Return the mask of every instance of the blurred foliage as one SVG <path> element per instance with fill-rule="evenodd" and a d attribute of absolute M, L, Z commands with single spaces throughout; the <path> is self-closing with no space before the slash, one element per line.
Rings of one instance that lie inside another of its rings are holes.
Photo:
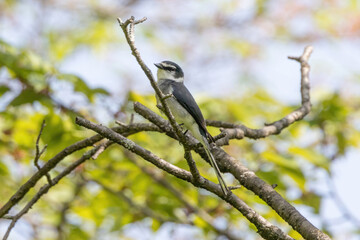
<path fill-rule="evenodd" d="M 49 145 L 40 162 L 45 162 L 64 148 L 93 134 L 76 126 L 73 119 L 77 115 L 83 115 L 93 120 L 99 118 L 99 104 L 113 105 L 113 98 L 121 99 L 122 104 L 117 111 L 106 110 L 111 119 L 129 120 L 133 102 L 137 100 L 157 112 L 154 97 L 130 91 L 120 97 L 102 88 L 92 87 L 84 78 L 61 71 L 61 63 L 72 57 L 72 53 L 85 48 L 100 53 L 105 49 L 111 49 L 116 44 L 124 45 L 124 40 L 119 37 L 115 17 L 132 15 L 135 9 L 141 9 L 147 6 L 145 1 L 124 1 L 105 3 L 98 1 L 54 1 L 33 1 L 40 9 L 52 11 L 58 24 L 49 25 L 45 20 L 41 31 L 35 32 L 36 44 L 29 38 L 17 45 L 0 39 L 0 122 L 0 205 L 5 203 L 20 185 L 24 183 L 36 170 L 33 164 L 36 140 L 43 118 L 47 122 L 40 143 Z M 25 220 L 35 229 L 33 239 L 55 239 L 58 225 L 62 224 L 64 239 L 99 239 L 105 236 L 125 239 L 127 229 L 136 224 L 144 225 L 156 232 L 169 222 L 181 223 L 191 219 L 195 227 L 201 230 L 200 239 L 215 239 L 215 233 L 200 217 L 193 213 L 175 196 L 144 173 L 120 147 L 114 146 L 103 153 L 94 161 L 89 161 L 63 180 L 38 202 Z M 300 42 L 319 39 L 324 36 L 356 35 L 360 29 L 357 1 L 318 1 L 322 9 L 311 15 L 315 29 L 307 29 L 306 34 L 296 34 L 290 26 L 302 14 L 311 14 L 315 5 L 307 6 L 297 2 L 283 2 L 281 9 L 274 9 L 274 1 L 254 1 L 254 10 L 249 16 L 240 17 L 234 13 L 243 7 L 244 1 L 207 2 L 213 19 L 206 13 L 198 14 L 195 21 L 179 21 L 172 19 L 173 5 L 158 0 L 163 13 L 137 32 L 160 53 L 169 53 L 181 59 L 186 59 L 186 53 L 198 47 L 196 43 L 188 41 L 190 35 L 184 29 L 194 28 L 214 49 L 194 64 L 205 65 L 211 57 L 227 55 L 246 61 L 257 57 L 261 54 L 262 44 L 249 38 L 243 25 L 251 23 L 253 28 L 265 35 L 264 39 L 275 37 Z M 234 141 L 224 149 L 270 184 L 277 184 L 276 190 L 294 205 L 304 207 L 315 215 L 319 214 L 324 196 L 314 191 L 310 186 L 316 179 L 316 172 L 321 171 L 330 174 L 332 161 L 347 154 L 351 149 L 360 147 L 359 120 L 360 114 L 359 97 L 329 92 L 314 99 L 312 113 L 303 120 L 289 127 L 280 134 L 265 139 Z M 298 107 L 283 104 L 261 87 L 257 87 L 239 97 L 231 98 L 203 98 L 198 102 L 206 118 L 244 124 L 249 127 L 258 128 L 265 122 L 276 121 Z M 182 194 L 189 203 L 202 208 L 222 225 L 230 226 L 237 235 L 246 239 L 250 236 L 256 239 L 256 234 L 242 216 L 218 199 L 168 175 L 140 160 L 141 166 L 150 167 L 158 172 Z M 182 150 L 178 143 L 159 133 L 139 133 L 129 138 L 175 165 L 187 169 Z M 292 237 L 299 238 L 298 234 L 293 230 L 253 193 L 241 188 L 235 192 L 239 197 L 269 220 L 287 230 Z M 19 21 L 15 15 L 23 5 L 22 1 L 0 1 L 0 20 Z M 194 154 L 200 173 L 216 182 L 216 177 L 210 167 Z M 52 177 L 84 152 L 80 151 L 62 161 L 51 173 Z M 81 176 L 98 181 L 115 192 L 108 191 L 92 180 L 86 183 L 77 194 L 75 190 L 84 181 Z M 46 181 L 42 179 L 20 205 L 24 205 Z M 149 217 L 135 205 L 149 210 L 166 221 Z M 178 38 L 176 44 L 160 34 L 163 28 L 173 38 Z M 64 205 L 69 206 L 66 212 L 66 221 L 62 223 L 60 215 Z M 219 133 L 218 129 L 208 128 L 213 135 Z M 225 175 L 228 184 L 232 183 L 233 177 Z M 211 37 L 214 31 L 223 38 Z M 135 122 L 144 121 L 141 117 L 135 116 Z M 118 58 L 128 61 L 129 54 Z M 63 94 L 63 89 L 71 89 Z M 68 99 L 76 99 L 69 103 Z"/>

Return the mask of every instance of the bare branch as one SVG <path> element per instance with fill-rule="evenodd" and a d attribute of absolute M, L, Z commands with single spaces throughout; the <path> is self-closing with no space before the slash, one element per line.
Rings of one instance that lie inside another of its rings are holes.
<path fill-rule="evenodd" d="M 201 182 L 198 182 L 201 180 L 201 176 L 196 166 L 196 164 L 192 157 L 190 149 L 185 149 L 185 153 L 184 156 L 187 162 L 191 173 L 194 179 L 194 183 L 196 184 Z"/>
<path fill-rule="evenodd" d="M 224 171 L 229 172 L 239 181 L 241 185 L 253 192 L 268 204 L 272 208 L 277 212 L 280 217 L 281 217 L 306 239 L 327 240 L 331 240 L 328 236 L 322 232 L 309 221 L 277 192 L 273 187 L 255 175 L 256 174 L 245 167 L 236 159 L 230 156 L 220 148 L 214 146 L 213 153 L 216 159 L 218 159 L 220 169 L 224 169 Z"/>
<path fill-rule="evenodd" d="M 107 141 L 104 143 L 100 144 L 98 149 L 94 154 L 92 157 L 93 160 L 97 159 L 100 154 L 104 151 L 106 151 L 104 150 L 112 144 L 112 142 L 111 141 Z"/>
<path fill-rule="evenodd" d="M 136 143 L 116 132 L 104 126 L 95 124 L 83 118 L 77 117 L 75 122 L 79 125 L 95 131 L 110 140 L 117 143 L 132 152 L 133 152 L 141 157 L 145 160 L 153 164 L 157 167 L 173 175 L 178 178 L 191 183 L 196 186 L 203 188 L 217 195 L 230 204 L 245 216 L 249 221 L 255 225 L 258 230 L 258 232 L 264 239 L 293 239 L 288 236 L 280 229 L 270 223 L 248 206 L 239 198 L 231 192 L 226 196 L 223 193 L 220 186 L 201 176 L 199 183 L 195 182 L 191 173 L 185 170 L 173 165 L 149 151 L 136 144 Z"/>
<path fill-rule="evenodd" d="M 180 168 L 175 166 L 160 158 L 155 155 L 149 151 L 139 146 L 129 139 L 118 133 L 104 126 L 95 124 L 83 118 L 77 117 L 76 120 L 76 124 L 87 128 L 95 131 L 108 139 L 117 143 L 123 146 L 130 151 L 134 152 L 138 155 L 149 161 L 158 167 L 186 181 L 190 182 L 194 181 L 190 173 Z M 219 189 L 220 191 L 220 186 Z"/>
<path fill-rule="evenodd" d="M 225 128 L 226 129 L 237 129 L 238 132 L 229 133 L 229 139 L 240 139 L 236 136 L 244 136 L 250 138 L 256 139 L 260 138 L 264 138 L 270 135 L 275 135 L 280 133 L 284 129 L 295 122 L 300 120 L 304 118 L 311 110 L 310 94 L 310 82 L 309 78 L 310 66 L 308 63 L 310 57 L 313 50 L 312 46 L 307 46 L 304 50 L 303 54 L 299 57 L 288 57 L 301 63 L 301 68 L 301 107 L 297 109 L 283 118 L 279 120 L 269 124 L 265 124 L 266 126 L 260 129 L 252 129 L 240 124 L 236 124 L 223 122 L 219 121 L 207 120 L 206 122 L 209 126 Z M 239 133 L 240 130 L 243 133 Z"/>

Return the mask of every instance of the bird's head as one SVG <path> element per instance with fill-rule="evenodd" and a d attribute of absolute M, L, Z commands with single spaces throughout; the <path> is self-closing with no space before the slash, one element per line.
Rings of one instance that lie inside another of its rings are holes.
<path fill-rule="evenodd" d="M 155 63 L 154 65 L 158 68 L 157 75 L 158 80 L 165 79 L 172 80 L 178 82 L 183 82 L 184 80 L 184 74 L 182 70 L 179 65 L 173 62 L 169 61 L 163 61 L 160 63 Z"/>

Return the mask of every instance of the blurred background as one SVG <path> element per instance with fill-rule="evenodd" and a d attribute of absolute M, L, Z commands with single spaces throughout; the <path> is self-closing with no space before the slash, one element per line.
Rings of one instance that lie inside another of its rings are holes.
<path fill-rule="evenodd" d="M 47 124 L 40 142 L 49 146 L 39 163 L 45 162 L 65 147 L 94 134 L 74 125 L 74 116 L 81 115 L 103 124 L 114 126 L 114 120 L 129 121 L 132 111 L 132 101 L 138 101 L 157 112 L 151 86 L 130 52 L 116 18 L 126 19 L 132 15 L 139 19 L 145 16 L 149 19 L 135 28 L 137 46 L 146 64 L 155 72 L 153 63 L 168 59 L 177 62 L 185 72 L 185 83 L 197 100 L 206 118 L 241 123 L 253 128 L 262 127 L 264 123 L 276 121 L 300 106 L 300 68 L 298 63 L 288 60 L 287 56 L 299 56 L 308 44 L 315 48 L 310 60 L 313 110 L 305 119 L 289 127 L 279 135 L 256 141 L 247 139 L 232 143 L 224 149 L 270 184 L 278 184 L 277 191 L 315 225 L 335 239 L 360 239 L 360 192 L 357 186 L 359 182 L 360 106 L 360 0 L 313 0 L 201 1 L 81 0 L 23 0 L 0 0 L 0 183 L 0 207 L 36 170 L 33 164 L 36 140 L 43 118 Z M 19 221 L 10 235 L 11 239 L 224 239 L 199 216 L 190 212 L 179 199 L 144 173 L 141 167 L 153 167 L 140 160 L 136 165 L 122 148 L 114 146 L 106 151 L 97 160 L 87 162 L 53 188 Z M 256 239 L 260 238 L 241 214 L 211 195 L 165 174 L 160 175 L 184 194 L 184 198 L 190 203 L 203 208 L 213 217 L 213 224 L 221 229 L 227 229 L 242 239 Z M 186 169 L 181 148 L 176 142 L 156 133 L 140 133 L 130 138 L 172 163 Z M 263 202 L 246 189 L 235 192 L 249 205 L 271 222 L 279 226 L 293 237 L 299 239 L 300 235 L 294 231 Z M 160 215 L 165 221 L 148 216 L 108 189 L 122 194 L 134 203 Z M 44 178 L 11 213 L 15 214 L 47 182 Z M 54 176 L 80 156 L 82 151 L 66 158 L 50 174 Z M 216 177 L 207 164 L 195 156 L 202 174 L 216 181 Z M 10 220 L 0 219 L 0 235 L 4 236 Z M 226 175 L 226 181 L 230 183 L 235 179 Z M 211 134 L 217 134 L 219 130 L 210 128 Z M 145 121 L 135 115 L 135 122 Z"/>

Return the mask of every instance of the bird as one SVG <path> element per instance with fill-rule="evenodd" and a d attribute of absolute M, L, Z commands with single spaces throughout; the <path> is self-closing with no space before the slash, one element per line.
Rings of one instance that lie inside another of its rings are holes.
<path fill-rule="evenodd" d="M 210 142 L 214 142 L 214 139 L 207 130 L 205 121 L 202 113 L 194 98 L 187 88 L 184 84 L 184 73 L 179 65 L 171 61 L 166 60 L 159 63 L 153 63 L 158 68 L 157 73 L 157 85 L 163 94 L 169 96 L 166 100 L 168 106 L 177 123 L 185 128 L 186 132 L 190 131 L 193 136 L 201 143 L 204 148 L 211 165 L 214 169 L 222 191 L 226 196 L 230 192 L 224 180 L 214 157 L 210 150 Z M 157 103 L 159 106 L 160 99 L 156 94 Z"/>

